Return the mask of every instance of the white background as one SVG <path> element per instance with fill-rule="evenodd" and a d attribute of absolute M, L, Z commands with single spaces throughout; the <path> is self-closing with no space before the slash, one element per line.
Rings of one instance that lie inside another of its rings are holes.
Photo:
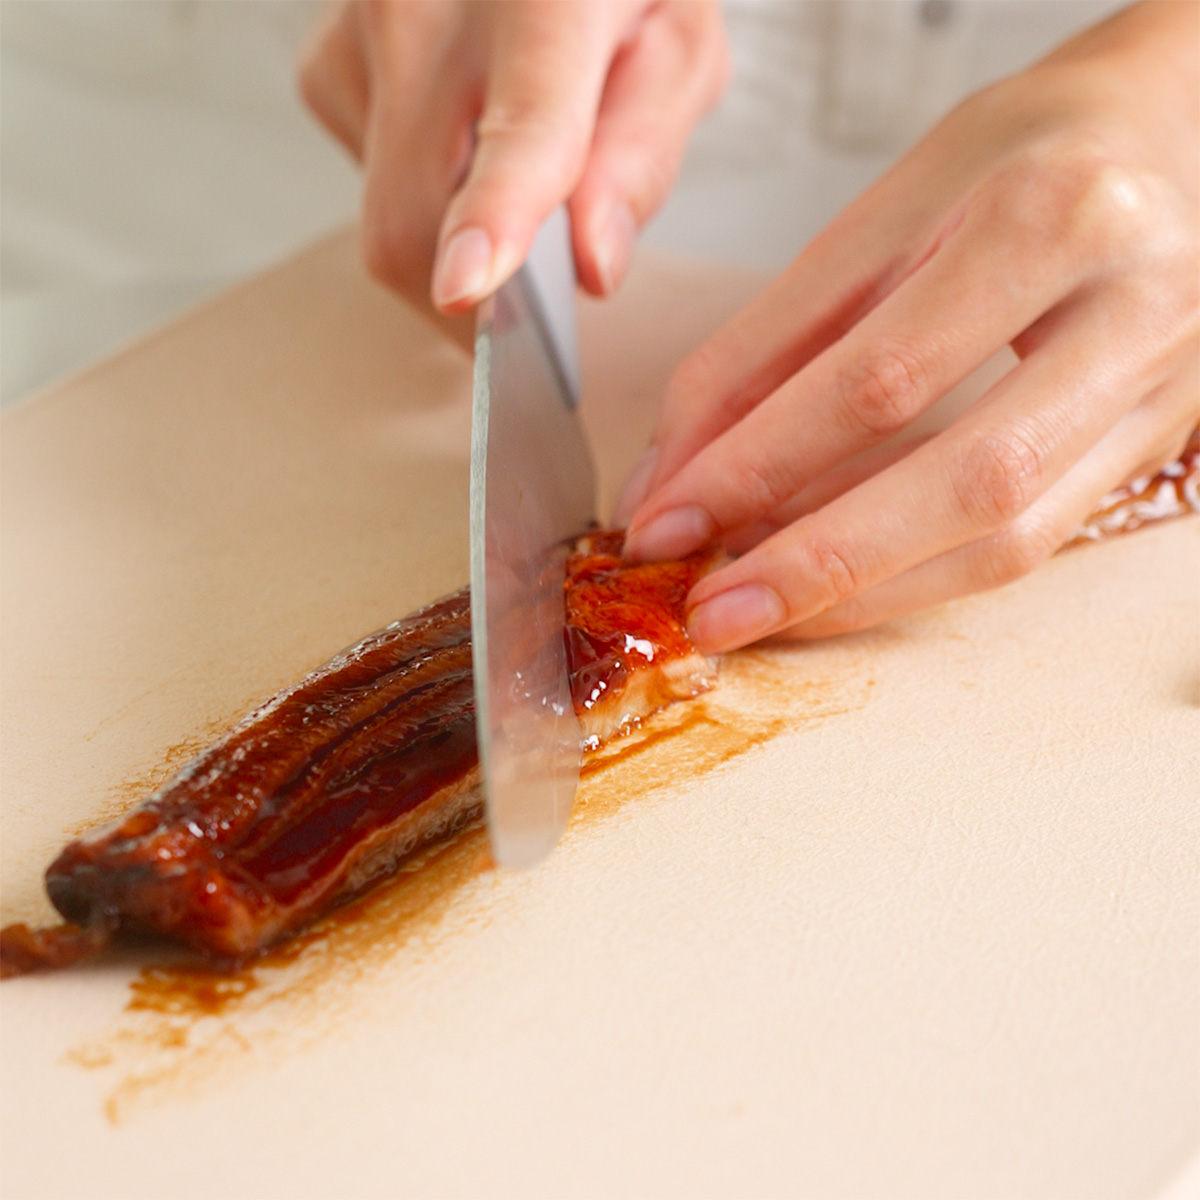
<path fill-rule="evenodd" d="M 0 109 L 3 113 L 0 173 L 0 391 L 7 402 L 98 357 L 206 295 L 274 262 L 356 214 L 359 187 L 356 169 L 301 108 L 294 82 L 295 53 L 321 6 L 304 0 L 4 0 L 0 7 Z M 1115 6 L 1110 0 L 742 0 L 725 5 L 737 72 L 728 100 L 698 133 L 677 192 L 646 235 L 649 244 L 770 269 L 780 267 L 928 123 L 968 90 L 1017 68 Z"/>

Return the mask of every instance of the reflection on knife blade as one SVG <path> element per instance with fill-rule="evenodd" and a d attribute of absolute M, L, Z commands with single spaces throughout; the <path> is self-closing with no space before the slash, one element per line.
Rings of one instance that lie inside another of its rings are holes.
<path fill-rule="evenodd" d="M 526 265 L 480 310 L 477 336 L 471 467 L 471 585 L 477 724 L 487 821 L 494 859 L 505 867 L 530 867 L 550 852 L 565 827 L 579 781 L 581 731 L 571 706 L 563 634 L 562 572 L 568 536 L 590 524 L 595 514 L 594 474 L 587 440 L 575 410 L 580 378 L 575 335 L 574 274 L 566 212 L 560 209 L 540 230 Z"/>

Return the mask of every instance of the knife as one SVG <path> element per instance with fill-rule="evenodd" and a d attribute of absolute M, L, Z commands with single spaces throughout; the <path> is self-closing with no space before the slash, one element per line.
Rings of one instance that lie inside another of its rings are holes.
<path fill-rule="evenodd" d="M 564 578 L 566 539 L 586 528 L 596 512 L 595 476 L 590 450 L 577 412 L 580 372 L 575 323 L 575 278 L 566 211 L 559 208 L 542 226 L 524 266 L 480 307 L 476 329 L 470 491 L 471 614 L 477 729 L 487 823 L 493 857 L 502 867 L 532 867 L 550 852 L 566 825 L 579 781 L 582 735 L 572 702 L 565 647 Z"/>

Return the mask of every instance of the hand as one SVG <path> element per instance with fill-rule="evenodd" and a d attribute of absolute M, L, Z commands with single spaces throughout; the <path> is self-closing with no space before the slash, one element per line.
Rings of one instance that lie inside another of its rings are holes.
<path fill-rule="evenodd" d="M 505 281 L 524 260 L 539 224 L 559 203 L 569 200 L 578 275 L 585 289 L 600 296 L 615 289 L 627 269 L 636 232 L 660 205 L 674 180 L 691 128 L 725 89 L 729 61 L 719 9 L 714 0 L 608 0 L 583 3 L 525 0 L 471 3 L 448 0 L 354 0 L 335 5 L 311 38 L 301 65 L 301 92 L 318 118 L 365 167 L 362 244 L 370 273 L 432 313 L 463 314 Z"/>
<path fill-rule="evenodd" d="M 1030 70 L 970 98 L 814 240 L 767 291 L 680 366 L 669 386 L 653 447 L 627 487 L 628 553 L 635 558 L 678 557 L 716 539 L 748 553 L 695 586 L 688 625 L 700 648 L 717 653 L 775 633 L 804 638 L 853 630 L 1022 575 L 1067 540 L 1105 491 L 1176 458 L 1200 417 L 1200 156 L 1200 5 L 1169 1 L 1135 6 L 1069 43 Z M 1020 363 L 944 432 L 922 443 L 879 446 L 1006 344 L 1013 346 Z"/>

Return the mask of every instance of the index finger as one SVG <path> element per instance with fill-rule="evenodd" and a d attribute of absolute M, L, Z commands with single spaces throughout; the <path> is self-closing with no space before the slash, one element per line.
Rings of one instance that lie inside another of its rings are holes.
<path fill-rule="evenodd" d="M 905 458 L 767 540 L 740 559 L 703 579 L 690 595 L 689 629 L 704 652 L 722 651 L 811 618 L 906 571 L 1015 522 L 1172 369 L 1172 331 L 1165 325 L 1151 343 L 1129 318 L 1129 309 L 1146 298 L 1133 291 L 1125 296 L 1092 295 L 1072 303 L 1051 340 L 996 384 L 974 409 Z M 1112 352 L 1111 358 L 1096 352 L 1101 345 Z"/>
<path fill-rule="evenodd" d="M 486 98 L 476 129 L 476 147 L 468 177 L 448 207 L 440 233 L 432 290 L 434 304 L 448 313 L 467 310 L 501 285 L 523 261 L 542 220 L 571 193 L 583 172 L 609 63 L 635 5 L 563 4 L 550 0 L 530 0 L 499 15 Z"/>
<path fill-rule="evenodd" d="M 1076 240 L 1030 203 L 1019 207 L 1016 187 L 1001 179 L 974 199 L 936 252 L 844 336 L 703 449 L 643 503 L 630 522 L 627 552 L 634 558 L 670 558 L 685 555 L 722 533 L 762 518 L 825 471 L 899 431 L 998 350 L 1016 338 L 1080 286 L 1089 271 L 1086 256 L 1076 253 Z"/>

